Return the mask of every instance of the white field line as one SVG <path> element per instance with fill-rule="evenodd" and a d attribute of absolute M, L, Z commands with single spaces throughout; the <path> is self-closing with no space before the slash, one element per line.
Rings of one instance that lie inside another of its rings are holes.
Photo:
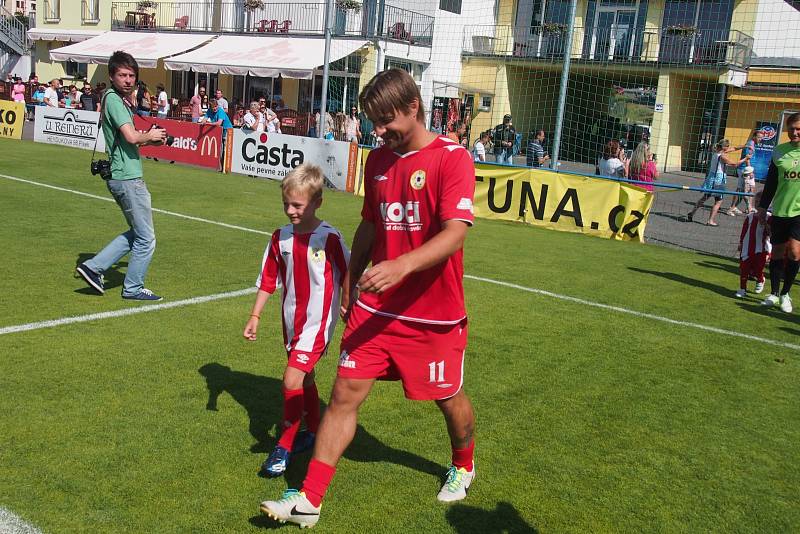
<path fill-rule="evenodd" d="M 258 290 L 254 287 L 240 290 L 191 298 L 170 302 L 129 308 L 92 314 L 24 324 L 0 328 L 0 335 L 8 334 L 54 327 L 70 324 L 127 316 L 198 304 L 255 293 Z M 4 532 L 0 528 L 0 533 Z"/>
<path fill-rule="evenodd" d="M 240 226 L 202 218 L 156 208 L 152 208 L 153 212 L 159 213 L 185 219 L 224 227 L 237 230 L 264 235 L 271 235 L 271 232 L 263 231 Z M 50 189 L 66 192 L 99 200 L 110 202 L 114 202 L 113 198 L 106 197 L 43 183 L 0 174 L 0 178 L 16 181 Z"/>
<path fill-rule="evenodd" d="M 676 325 L 734 337 L 742 338 L 767 344 L 800 351 L 800 345 L 770 339 L 691 322 L 682 321 L 616 306 L 609 305 L 543 290 L 477 276 L 465 275 L 465 278 L 528 292 L 561 300 Z M 217 300 L 255 292 L 254 287 L 244 290 L 201 297 L 179 301 L 88 315 L 0 328 L 0 335 L 61 325 L 122 316 Z M 272 235 L 267 232 L 191 216 L 154 208 L 153 211 L 182 218 L 265 235 Z M 0 174 L 0 178 L 7 179 L 106 201 L 114 201 L 108 198 L 38 182 Z"/>
<path fill-rule="evenodd" d="M 25 521 L 21 518 L 0 505 L 0 533 L 7 534 L 42 534 L 42 531 Z"/>

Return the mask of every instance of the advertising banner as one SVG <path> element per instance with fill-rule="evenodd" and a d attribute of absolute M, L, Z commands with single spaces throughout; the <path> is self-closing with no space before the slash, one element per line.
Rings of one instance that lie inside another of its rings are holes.
<path fill-rule="evenodd" d="M 15 102 L 7 100 L 0 100 L 0 138 L 4 138 L 21 139 L 22 135 L 23 126 L 25 119 L 25 104 L 22 102 Z"/>
<path fill-rule="evenodd" d="M 137 115 L 134 118 L 134 124 L 137 130 L 147 131 L 154 125 L 158 125 L 166 130 L 168 134 L 176 137 L 172 145 L 154 146 L 140 146 L 140 152 L 143 157 L 151 157 L 169 161 L 174 161 L 207 167 L 216 170 L 220 167 L 222 152 L 222 127 L 218 126 L 150 117 L 141 117 Z"/>
<path fill-rule="evenodd" d="M 595 235 L 620 240 L 637 240 L 642 242 L 648 214 L 653 202 L 653 193 L 632 185 L 605 179 L 559 173 L 543 170 L 476 164 L 476 190 L 474 204 L 476 217 L 517 221 L 558 230 Z"/>
<path fill-rule="evenodd" d="M 756 145 L 754 154 L 750 161 L 750 165 L 754 168 L 754 175 L 757 180 L 765 180 L 767 175 L 774 148 L 778 143 L 778 135 L 779 125 L 772 122 L 758 121 L 756 124 L 756 130 L 762 132 L 763 136 L 762 141 Z"/>
<path fill-rule="evenodd" d="M 97 139 L 97 152 L 105 152 L 105 143 L 102 135 L 98 136 L 98 131 L 99 112 L 73 109 L 36 106 L 35 111 L 34 141 L 43 143 L 56 144 L 92 150 Z"/>
<path fill-rule="evenodd" d="M 275 133 L 257 132 L 246 133 L 239 129 L 232 129 L 232 140 L 230 148 L 228 171 L 235 173 L 281 180 L 294 168 L 305 162 L 316 164 L 322 168 L 325 175 L 327 186 L 344 191 L 353 188 L 356 165 L 349 165 L 351 154 L 354 159 L 357 155 L 357 144 Z"/>

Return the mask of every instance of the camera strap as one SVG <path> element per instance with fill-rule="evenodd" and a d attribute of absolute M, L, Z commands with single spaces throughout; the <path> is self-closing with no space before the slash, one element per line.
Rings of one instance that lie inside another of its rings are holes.
<path fill-rule="evenodd" d="M 95 160 L 96 149 L 99 137 L 102 133 L 102 125 L 105 108 L 105 102 L 106 98 L 112 91 L 111 89 L 101 97 L 101 101 L 100 114 L 97 125 L 98 131 L 93 149 L 91 160 L 93 163 Z M 115 129 L 113 141 L 111 148 L 109 152 L 109 159 L 114 151 L 117 145 L 117 140 L 118 131 Z"/>

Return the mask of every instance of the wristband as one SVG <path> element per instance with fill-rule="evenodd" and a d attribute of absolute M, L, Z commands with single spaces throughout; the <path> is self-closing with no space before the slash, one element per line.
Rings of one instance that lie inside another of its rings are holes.
<path fill-rule="evenodd" d="M 251 314 L 250 317 L 257 317 L 255 318 L 260 319 L 260 315 L 255 314 Z"/>

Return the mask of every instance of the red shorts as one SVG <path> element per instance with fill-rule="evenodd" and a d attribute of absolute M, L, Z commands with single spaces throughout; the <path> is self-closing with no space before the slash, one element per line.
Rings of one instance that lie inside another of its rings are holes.
<path fill-rule="evenodd" d="M 288 361 L 287 365 L 309 374 L 312 371 L 316 364 L 325 353 L 325 351 L 318 353 L 309 352 L 298 350 L 292 350 L 287 353 Z"/>
<path fill-rule="evenodd" d="M 455 325 L 437 325 L 400 320 L 371 313 L 356 304 L 352 309 L 341 343 L 341 353 L 338 366 L 338 375 L 344 378 L 363 379 L 401 380 L 406 398 L 417 400 L 439 400 L 451 397 L 461 389 L 463 381 L 464 355 L 467 343 L 467 318 Z"/>

